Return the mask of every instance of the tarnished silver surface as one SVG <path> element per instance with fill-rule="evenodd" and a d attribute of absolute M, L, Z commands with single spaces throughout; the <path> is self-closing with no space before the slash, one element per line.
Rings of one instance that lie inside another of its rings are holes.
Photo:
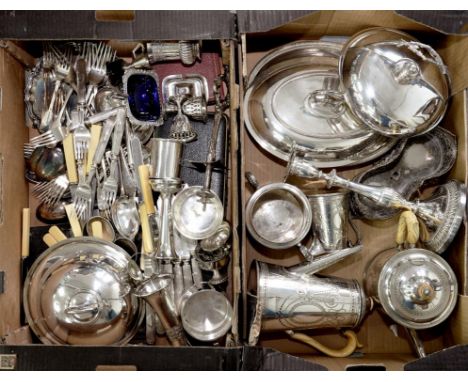
<path fill-rule="evenodd" d="M 228 222 L 224 221 L 217 229 L 215 233 L 209 237 L 200 241 L 200 246 L 203 251 L 213 252 L 219 249 L 225 245 L 229 239 L 231 235 L 231 228 Z"/>
<path fill-rule="evenodd" d="M 159 85 L 159 79 L 157 75 L 154 71 L 150 70 L 136 69 L 126 69 L 122 78 L 124 95 L 128 96 L 127 84 L 130 77 L 134 75 L 138 75 L 151 77 L 155 81 L 160 99 L 161 103 L 161 93 Z M 140 120 L 134 116 L 129 106 L 129 102 L 126 102 L 126 107 L 127 117 L 132 124 L 138 125 L 146 127 L 151 126 L 158 126 L 162 125 L 164 121 L 163 118 L 162 108 L 160 105 L 160 117 L 155 121 L 144 121 Z"/>
<path fill-rule="evenodd" d="M 447 68 L 438 53 L 431 47 L 421 43 L 406 33 L 386 28 L 372 28 L 358 33 L 349 39 L 343 49 L 340 59 L 339 67 L 342 89 L 345 93 L 346 100 L 353 113 L 365 124 L 382 135 L 403 137 L 425 133 L 436 127 L 445 114 L 450 93 L 450 82 Z"/>
<path fill-rule="evenodd" d="M 357 281 L 331 277 L 318 277 L 302 273 L 291 272 L 287 269 L 278 266 L 257 262 L 257 296 L 256 314 L 249 337 L 249 344 L 254 344 L 261 331 L 281 331 L 290 329 L 301 330 L 320 328 L 332 328 L 355 327 L 361 322 L 367 310 L 367 302 L 363 291 Z"/>
<path fill-rule="evenodd" d="M 346 248 L 348 244 L 347 233 L 349 213 L 348 198 L 348 192 L 336 192 L 338 193 L 319 194 L 307 196 L 311 205 L 312 215 L 312 229 L 315 236 L 319 241 L 324 251 L 328 252 L 331 251 Z"/>
<path fill-rule="evenodd" d="M 308 178 L 326 180 L 328 187 L 336 186 L 347 189 L 366 197 L 379 206 L 401 210 L 410 210 L 423 220 L 431 236 L 424 243 L 427 248 L 439 254 L 443 253 L 453 240 L 460 227 L 466 212 L 466 187 L 460 182 L 456 180 L 451 180 L 437 188 L 431 197 L 423 201 L 409 201 L 391 187 L 376 187 L 357 183 L 338 176 L 334 170 L 327 174 L 314 167 L 307 157 L 294 150 L 289 161 L 286 176 L 293 175 Z"/>
<path fill-rule="evenodd" d="M 249 232 L 253 238 L 263 245 L 269 248 L 278 249 L 290 248 L 302 241 L 309 231 L 312 223 L 312 211 L 308 200 L 304 193 L 298 188 L 292 185 L 285 183 L 274 183 L 260 187 L 250 198 L 245 208 L 246 218 L 246 225 Z"/>
<path fill-rule="evenodd" d="M 397 252 L 393 249 L 382 252 L 376 255 L 369 265 L 366 274 L 366 291 L 372 295 L 381 305 L 385 312 L 396 322 L 410 329 L 425 329 L 433 327 L 446 320 L 455 307 L 458 292 L 456 276 L 446 261 L 436 254 L 430 251 L 415 248 Z"/>
<path fill-rule="evenodd" d="M 373 186 L 390 187 L 394 189 L 404 197 L 409 198 L 427 181 L 441 176 L 451 169 L 455 161 L 457 153 L 457 143 L 454 135 L 440 126 L 431 132 L 420 136 L 414 137 L 400 143 L 389 153 L 367 170 L 358 175 L 353 179 L 355 182 Z M 353 213 L 357 216 L 372 220 L 389 218 L 397 214 L 395 210 L 383 208 L 373 203 L 369 199 L 353 193 L 350 200 Z"/>
<path fill-rule="evenodd" d="M 208 82 L 206 78 L 199 74 L 173 74 L 165 77 L 162 82 L 162 92 L 164 103 L 168 103 L 174 98 L 180 95 L 186 96 L 186 98 L 202 98 L 208 101 L 209 93 Z"/>
<path fill-rule="evenodd" d="M 247 129 L 257 143 L 269 153 L 283 160 L 288 160 L 288 154 L 293 146 L 308 152 L 317 167 L 334 167 L 362 163 L 380 156 L 395 144 L 396 140 L 375 134 L 367 126 L 356 119 L 347 106 L 339 89 L 338 60 L 342 45 L 311 41 L 306 44 L 294 44 L 289 52 L 285 47 L 288 54 L 280 54 L 275 58 L 275 51 L 270 53 L 273 57 L 271 62 L 265 57 L 261 69 L 257 70 L 255 78 L 250 77 L 250 85 L 246 91 L 244 102 Z M 296 58 L 288 59 L 289 54 Z M 305 49 L 304 53 L 295 51 Z M 286 59 L 282 64 L 280 58 Z"/>
<path fill-rule="evenodd" d="M 41 341 L 47 344 L 75 344 L 98 345 L 125 344 L 133 337 L 143 318 L 142 306 L 137 299 L 129 294 L 130 288 L 128 284 L 127 270 L 128 264 L 132 261 L 126 252 L 112 243 L 94 238 L 83 237 L 62 241 L 47 250 L 36 260 L 28 273 L 24 287 L 23 300 L 26 317 L 31 328 Z"/>

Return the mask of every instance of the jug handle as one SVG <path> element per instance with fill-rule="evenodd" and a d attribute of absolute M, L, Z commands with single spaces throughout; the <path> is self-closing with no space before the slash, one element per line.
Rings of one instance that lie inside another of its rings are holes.
<path fill-rule="evenodd" d="M 309 336 L 303 333 L 297 333 L 291 330 L 287 330 L 286 333 L 293 339 L 304 343 L 310 346 L 331 357 L 340 358 L 348 357 L 350 355 L 358 348 L 364 347 L 359 342 L 357 336 L 355 332 L 351 330 L 347 330 L 343 332 L 343 336 L 347 337 L 348 342 L 343 348 L 339 349 L 333 349 L 326 346 Z"/>

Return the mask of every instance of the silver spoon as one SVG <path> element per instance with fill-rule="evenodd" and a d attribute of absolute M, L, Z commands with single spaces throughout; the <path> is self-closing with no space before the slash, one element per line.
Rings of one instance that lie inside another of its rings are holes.
<path fill-rule="evenodd" d="M 112 204 L 111 211 L 112 220 L 119 234 L 124 237 L 133 240 L 138 233 L 140 221 L 137 206 L 134 198 L 127 195 L 125 193 L 123 185 L 124 183 L 122 173 L 122 169 L 125 167 L 122 149 L 120 152 L 120 176 L 121 194 L 119 198 Z"/>

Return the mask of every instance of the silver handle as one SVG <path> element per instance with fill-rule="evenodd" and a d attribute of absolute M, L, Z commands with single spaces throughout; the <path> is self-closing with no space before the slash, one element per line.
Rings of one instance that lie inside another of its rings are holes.
<path fill-rule="evenodd" d="M 117 113 L 115 126 L 113 135 L 111 152 L 111 156 L 110 177 L 116 178 L 118 158 L 121 147 L 122 140 L 125 126 L 125 112 L 123 109 L 119 109 Z"/>
<path fill-rule="evenodd" d="M 114 128 L 115 120 L 106 120 L 103 127 L 101 136 L 93 158 L 91 168 L 87 178 L 87 183 L 89 184 L 94 176 L 96 172 L 97 166 L 102 160 L 111 135 Z"/>
<path fill-rule="evenodd" d="M 85 59 L 79 58 L 76 62 L 75 67 L 76 77 L 77 95 L 77 99 L 78 105 L 82 108 L 84 108 L 86 101 L 86 64 L 87 66 Z"/>
<path fill-rule="evenodd" d="M 172 249 L 173 248 L 171 240 L 171 223 L 170 219 L 171 207 L 171 203 L 172 195 L 164 191 L 161 195 L 162 200 L 160 214 L 160 257 L 166 260 L 172 260 L 175 258 Z"/>
<path fill-rule="evenodd" d="M 173 264 L 174 282 L 174 298 L 175 304 L 177 308 L 177 311 L 179 311 L 179 306 L 181 298 L 183 294 L 184 288 L 184 283 L 183 274 L 180 262 L 174 262 Z"/>
<path fill-rule="evenodd" d="M 184 285 L 184 290 L 186 290 L 191 287 L 192 287 L 194 283 L 193 281 L 192 270 L 191 266 L 190 261 L 184 261 L 182 264 L 182 269 Z"/>

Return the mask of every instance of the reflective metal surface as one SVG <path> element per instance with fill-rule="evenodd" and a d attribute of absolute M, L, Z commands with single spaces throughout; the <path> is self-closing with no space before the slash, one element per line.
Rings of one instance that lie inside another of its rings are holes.
<path fill-rule="evenodd" d="M 31 328 L 41 341 L 47 344 L 74 344 L 99 345 L 124 344 L 132 338 L 142 320 L 142 306 L 137 299 L 129 294 L 130 288 L 128 284 L 127 265 L 132 261 L 127 253 L 112 243 L 94 238 L 84 237 L 62 241 L 47 250 L 35 261 L 26 278 L 23 295 L 26 318 Z"/>
<path fill-rule="evenodd" d="M 351 38 L 343 48 L 339 66 L 342 87 L 347 103 L 354 114 L 365 124 L 382 135 L 403 137 L 425 133 L 436 127 L 444 115 L 450 93 L 449 85 L 450 83 L 447 69 L 438 53 L 431 47 L 421 43 L 408 34 L 393 29 L 381 28 L 373 28 L 358 33 Z"/>
<path fill-rule="evenodd" d="M 408 139 L 402 142 L 369 169 L 356 176 L 353 180 L 359 183 L 380 187 L 391 187 L 404 197 L 409 198 L 428 180 L 440 177 L 449 171 L 455 162 L 457 151 L 456 136 L 444 129 L 440 127 L 430 133 Z M 368 219 L 386 219 L 395 215 L 397 211 L 381 207 L 373 203 L 369 199 L 353 193 L 350 200 L 353 212 L 356 216 Z"/>
<path fill-rule="evenodd" d="M 173 74 L 165 77 L 162 82 L 162 89 L 164 102 L 167 103 L 171 101 L 171 99 L 175 98 L 179 95 L 184 95 L 188 98 L 204 98 L 207 102 L 209 94 L 208 82 L 206 78 L 199 74 Z"/>
<path fill-rule="evenodd" d="M 183 305 L 181 313 L 182 323 L 185 331 L 194 338 L 200 341 L 210 342 L 222 338 L 230 330 L 232 323 L 233 310 L 230 303 L 222 293 L 211 289 L 205 289 L 196 292 L 190 295 Z"/>
<path fill-rule="evenodd" d="M 312 215 L 312 229 L 316 239 L 320 241 L 320 244 L 325 252 L 346 248 L 348 244 L 347 233 L 349 213 L 348 200 L 348 192 L 309 195 L 307 196 L 311 205 Z"/>
<path fill-rule="evenodd" d="M 139 216 L 136 203 L 134 199 L 125 195 L 121 196 L 113 203 L 111 208 L 112 220 L 119 234 L 126 238 L 133 240 L 137 234 L 139 229 L 140 223 Z"/>
<path fill-rule="evenodd" d="M 202 186 L 191 186 L 181 191 L 175 196 L 172 206 L 172 213 L 174 225 L 180 233 L 190 239 L 198 240 L 208 238 L 216 232 L 223 220 L 224 211 L 222 203 L 218 196 L 213 191 L 206 195 Z"/>
<path fill-rule="evenodd" d="M 447 319 L 455 307 L 458 292 L 456 276 L 446 261 L 434 253 L 423 249 L 410 249 L 395 253 L 395 248 L 378 254 L 371 262 L 366 273 L 366 290 L 374 296 L 387 314 L 396 322 L 410 329 L 426 329 L 437 325 Z"/>
<path fill-rule="evenodd" d="M 284 183 L 274 183 L 260 187 L 250 198 L 246 207 L 246 223 L 248 231 L 253 237 L 257 241 L 268 248 L 279 249 L 289 248 L 299 243 L 307 234 L 310 229 L 312 221 L 312 213 L 310 205 L 307 198 L 302 191 L 298 188 L 292 185 Z"/>
<path fill-rule="evenodd" d="M 166 180 L 177 179 L 179 176 L 181 155 L 182 153 L 182 144 L 180 141 L 173 139 L 153 138 L 151 141 L 151 164 L 150 179 L 161 179 Z"/>
<path fill-rule="evenodd" d="M 255 316 L 249 337 L 249 344 L 254 344 L 261 331 L 279 331 L 291 329 L 303 330 L 318 328 L 332 328 L 355 327 L 361 322 L 367 310 L 367 301 L 363 291 L 357 281 L 331 277 L 318 277 L 302 272 L 292 272 L 285 268 L 264 263 L 257 262 L 257 281 L 256 292 L 257 302 Z"/>
<path fill-rule="evenodd" d="M 288 54 L 281 54 L 275 58 L 275 51 L 270 53 L 273 57 L 271 62 L 266 58 L 255 78 L 251 78 L 244 100 L 244 107 L 246 111 L 246 126 L 255 141 L 269 153 L 283 160 L 287 160 L 290 150 L 294 146 L 303 151 L 308 151 L 312 161 L 319 167 L 334 167 L 362 163 L 375 158 L 389 150 L 397 140 L 381 136 L 368 129 L 366 125 L 359 122 L 349 110 L 339 89 L 338 62 L 341 46 L 336 44 L 311 41 L 306 44 L 294 44 Z M 279 57 L 286 59 L 291 54 L 299 57 L 269 66 L 267 65 L 278 61 Z M 306 49 L 303 55 L 294 51 Z"/>

